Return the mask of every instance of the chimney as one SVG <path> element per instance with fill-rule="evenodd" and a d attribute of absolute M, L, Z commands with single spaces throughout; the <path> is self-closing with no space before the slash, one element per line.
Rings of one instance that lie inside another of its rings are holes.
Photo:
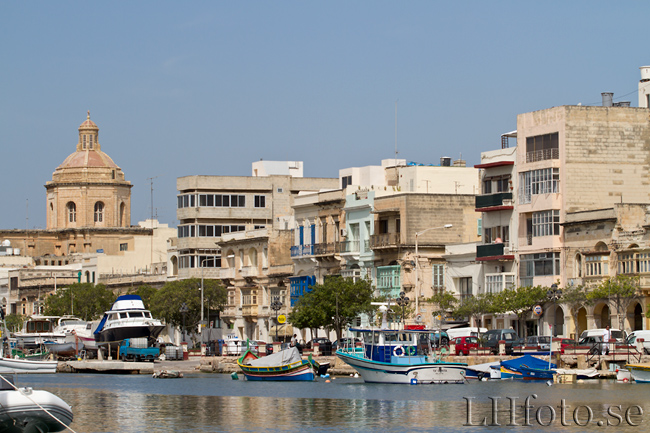
<path fill-rule="evenodd" d="M 602 106 L 605 107 L 612 107 L 613 105 L 613 93 L 611 92 L 604 92 L 600 94 L 602 95 Z"/>

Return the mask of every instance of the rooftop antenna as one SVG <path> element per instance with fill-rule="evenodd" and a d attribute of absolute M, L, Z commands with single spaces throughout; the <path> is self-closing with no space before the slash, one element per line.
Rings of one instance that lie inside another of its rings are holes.
<path fill-rule="evenodd" d="M 160 176 L 155 176 L 146 179 L 150 181 L 151 210 L 151 217 L 152 233 L 150 243 L 150 273 L 153 274 L 153 246 L 154 222 L 153 224 L 154 219 L 154 215 L 153 194 L 153 180 Z"/>
<path fill-rule="evenodd" d="M 398 153 L 397 146 L 397 108 L 398 98 L 395 102 L 395 166 L 397 166 L 397 157 Z"/>

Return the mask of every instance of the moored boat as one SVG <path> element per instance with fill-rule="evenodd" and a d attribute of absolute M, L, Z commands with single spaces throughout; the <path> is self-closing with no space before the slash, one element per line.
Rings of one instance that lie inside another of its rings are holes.
<path fill-rule="evenodd" d="M 237 359 L 237 363 L 244 374 L 247 380 L 256 381 L 313 381 L 315 377 L 315 373 L 319 371 L 320 365 L 310 357 L 306 360 L 302 359 L 300 353 L 296 347 L 291 347 L 276 353 L 261 358 L 250 350 L 246 350 L 242 356 Z"/>
<path fill-rule="evenodd" d="M 629 372 L 634 381 L 640 383 L 650 383 L 650 364 L 646 363 L 641 364 L 627 364 L 625 367 Z"/>
<path fill-rule="evenodd" d="M 454 383 L 464 383 L 467 364 L 463 363 L 445 362 L 431 355 L 429 335 L 433 331 L 421 330 L 397 330 L 383 329 L 379 330 L 363 329 L 350 329 L 354 332 L 364 333 L 364 348 L 362 352 L 337 349 L 336 356 L 356 369 L 365 382 L 372 383 L 417 384 Z"/>
<path fill-rule="evenodd" d="M 30 388 L 16 388 L 12 377 L 8 375 L 0 376 L 0 431 L 25 433 L 30 432 L 58 432 L 67 429 L 74 419 L 71 407 L 59 397 L 49 392 Z"/>
<path fill-rule="evenodd" d="M 501 379 L 536 380 L 552 380 L 555 373 L 556 375 L 556 365 L 527 354 L 520 357 L 500 362 L 501 368 Z"/>

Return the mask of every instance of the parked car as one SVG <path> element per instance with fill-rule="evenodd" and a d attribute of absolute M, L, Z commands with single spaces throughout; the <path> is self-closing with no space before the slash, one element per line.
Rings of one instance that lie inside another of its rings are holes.
<path fill-rule="evenodd" d="M 586 336 L 580 339 L 578 343 L 579 346 L 589 346 L 590 348 L 588 354 L 596 354 L 602 352 L 602 336 L 593 335 L 591 336 Z"/>
<path fill-rule="evenodd" d="M 438 348 L 445 347 L 449 345 L 450 338 L 446 331 L 436 331 L 430 335 L 431 344 L 433 348 Z"/>
<path fill-rule="evenodd" d="M 544 351 L 549 352 L 551 343 L 550 336 L 528 336 L 525 341 L 524 347 L 536 347 L 540 351 Z"/>
<path fill-rule="evenodd" d="M 479 337 L 479 333 L 482 335 L 487 332 L 487 328 L 469 327 L 463 327 L 459 328 L 451 328 L 446 331 L 451 340 L 458 337 L 469 336 Z"/>
<path fill-rule="evenodd" d="M 636 340 L 639 338 L 643 338 L 643 352 L 646 354 L 650 354 L 650 330 L 637 330 L 629 334 L 625 342 L 626 344 L 631 345 L 636 345 Z"/>
<path fill-rule="evenodd" d="M 499 350 L 499 341 L 505 341 L 505 349 L 507 354 L 512 354 L 514 345 L 515 346 L 521 345 L 522 341 L 514 329 L 493 329 L 486 332 L 483 337 L 484 347 L 490 348 L 493 354 L 497 354 Z"/>
<path fill-rule="evenodd" d="M 610 328 L 611 336 L 611 340 L 614 340 L 619 343 L 623 343 L 626 339 L 626 332 L 618 329 Z M 598 336 L 602 338 L 605 332 L 605 328 L 599 328 L 595 329 L 592 329 L 584 331 L 580 334 L 580 339 L 590 336 Z"/>
<path fill-rule="evenodd" d="M 318 343 L 320 345 L 326 344 L 330 344 L 331 346 L 332 342 L 327 338 L 315 338 L 311 340 L 305 345 L 305 348 L 310 349 L 312 349 L 314 343 Z"/>
<path fill-rule="evenodd" d="M 478 348 L 478 338 L 473 336 L 464 336 L 462 337 L 458 337 L 453 340 L 455 345 L 455 355 L 459 355 L 464 356 L 469 355 L 470 349 L 474 349 Z"/>
<path fill-rule="evenodd" d="M 560 343 L 561 350 L 560 350 L 563 355 L 566 347 L 571 347 L 576 345 L 576 341 L 572 339 L 568 338 L 562 338 L 561 342 Z"/>

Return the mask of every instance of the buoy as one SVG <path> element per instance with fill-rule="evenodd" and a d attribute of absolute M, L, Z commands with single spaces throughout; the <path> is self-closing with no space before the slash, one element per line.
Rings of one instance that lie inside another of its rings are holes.
<path fill-rule="evenodd" d="M 231 376 L 232 380 L 238 380 L 238 376 L 236 372 L 232 372 L 234 373 L 231 373 Z"/>
<path fill-rule="evenodd" d="M 328 378 L 325 382 L 326 383 L 330 383 L 331 382 Z"/>
<path fill-rule="evenodd" d="M 624 377 L 623 382 L 627 383 L 629 380 L 628 378 L 625 378 Z"/>

